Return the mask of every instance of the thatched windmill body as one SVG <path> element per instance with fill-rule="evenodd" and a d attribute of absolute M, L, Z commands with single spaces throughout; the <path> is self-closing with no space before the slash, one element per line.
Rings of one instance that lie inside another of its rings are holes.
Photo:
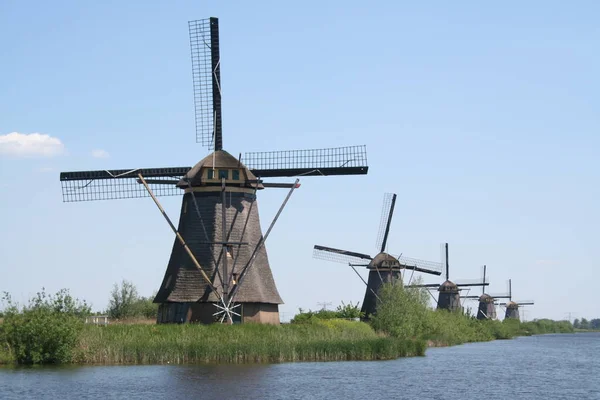
<path fill-rule="evenodd" d="M 315 244 L 313 254 L 314 258 L 348 264 L 366 285 L 366 289 L 361 310 L 364 315 L 364 319 L 369 319 L 376 311 L 378 296 L 381 286 L 385 283 L 402 283 L 402 270 L 409 270 L 436 275 L 441 275 L 441 263 L 427 261 L 402 256 L 396 257 L 386 252 L 388 238 L 397 195 L 388 193 L 384 197 L 380 225 L 376 243 L 378 254 L 373 257 L 367 254 L 333 248 Z M 369 272 L 367 280 L 364 280 L 355 267 L 366 267 Z"/>
<path fill-rule="evenodd" d="M 445 267 L 445 281 L 441 284 L 430 284 L 412 285 L 409 287 L 437 288 L 438 293 L 437 309 L 443 309 L 451 311 L 462 311 L 462 306 L 460 292 L 462 287 L 475 287 L 480 286 L 484 287 L 489 285 L 489 283 L 485 281 L 485 277 L 483 282 L 454 282 L 450 280 L 449 268 L 449 250 L 448 243 L 444 244 L 443 256 Z"/>
<path fill-rule="evenodd" d="M 176 322 L 250 321 L 265 323 L 279 323 L 278 306 L 282 301 L 274 281 L 265 246 L 265 242 L 291 194 L 299 186 L 298 179 L 292 183 L 267 183 L 262 178 L 367 174 L 366 147 L 360 146 L 327 149 L 245 153 L 236 158 L 223 149 L 219 35 L 218 18 L 189 22 L 192 57 L 196 122 L 196 140 L 214 151 L 192 167 L 156 168 L 70 172 L 60 173 L 64 202 L 146 197 L 151 195 L 176 236 L 164 277 L 154 301 L 160 304 L 157 319 L 159 323 Z M 290 189 L 275 217 L 264 235 L 260 225 L 256 195 L 257 191 L 269 187 Z M 183 194 L 178 228 L 171 222 L 158 201 L 157 196 Z"/>

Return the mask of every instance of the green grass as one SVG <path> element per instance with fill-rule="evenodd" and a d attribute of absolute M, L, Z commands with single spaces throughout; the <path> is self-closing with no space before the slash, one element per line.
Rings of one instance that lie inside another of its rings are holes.
<path fill-rule="evenodd" d="M 303 324 L 292 324 L 277 326 L 252 324 L 234 325 L 198 325 L 194 324 L 174 325 L 115 325 L 106 327 L 86 326 L 81 335 L 79 344 L 75 350 L 74 362 L 89 364 L 154 364 L 213 363 L 247 363 L 309 361 L 373 360 L 394 359 L 399 357 L 424 355 L 426 347 L 425 341 L 394 338 L 378 334 L 366 323 L 338 320 L 329 320 Z"/>

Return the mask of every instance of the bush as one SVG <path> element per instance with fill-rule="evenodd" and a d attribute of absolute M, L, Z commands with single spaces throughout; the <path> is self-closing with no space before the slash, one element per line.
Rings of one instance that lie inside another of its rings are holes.
<path fill-rule="evenodd" d="M 85 302 L 81 303 L 69 295 L 66 289 L 61 290 L 54 295 L 47 295 L 43 288 L 28 304 L 20 309 L 11 299 L 9 294 L 5 293 L 3 299 L 7 304 L 4 314 L 4 321 L 0 328 L 0 337 L 7 348 L 7 352 L 18 364 L 64 363 L 72 361 L 73 350 L 77 343 L 79 334 L 83 326 L 83 316 L 90 314 L 90 308 Z"/>
<path fill-rule="evenodd" d="M 429 316 L 430 311 L 428 307 L 428 294 L 424 288 L 406 288 L 401 284 L 397 284 L 385 283 L 381 288 L 378 294 L 377 313 L 371 317 L 371 323 L 374 329 L 388 334 L 392 336 L 404 338 L 420 338 L 425 336 L 431 330 Z"/>

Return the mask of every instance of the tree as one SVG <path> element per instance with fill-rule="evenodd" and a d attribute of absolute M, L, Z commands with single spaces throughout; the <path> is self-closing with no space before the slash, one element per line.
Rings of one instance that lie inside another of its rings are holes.
<path fill-rule="evenodd" d="M 598 318 L 596 319 L 592 319 L 590 322 L 590 328 L 596 330 L 600 330 L 600 319 Z"/>
<path fill-rule="evenodd" d="M 575 319 L 573 323 L 573 327 L 577 329 L 581 328 L 580 327 L 580 321 L 579 319 Z"/>
<path fill-rule="evenodd" d="M 582 318 L 580 324 L 580 329 L 590 329 L 590 325 L 589 321 L 585 318 Z"/>
<path fill-rule="evenodd" d="M 138 293 L 136 287 L 130 281 L 122 280 L 120 287 L 115 283 L 111 292 L 109 303 L 108 313 L 109 317 L 117 319 L 129 318 L 134 316 L 134 305 L 138 298 Z"/>
<path fill-rule="evenodd" d="M 137 289 L 133 283 L 123 280 L 120 286 L 115 283 L 111 292 L 109 303 L 109 307 L 107 311 L 109 317 L 117 319 L 136 318 L 155 318 L 158 310 L 158 305 L 154 304 L 152 300 L 154 296 L 148 297 L 139 296 Z"/>

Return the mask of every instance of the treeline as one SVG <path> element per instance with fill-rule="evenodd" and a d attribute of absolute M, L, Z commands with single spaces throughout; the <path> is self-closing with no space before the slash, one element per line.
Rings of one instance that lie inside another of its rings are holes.
<path fill-rule="evenodd" d="M 573 325 L 575 329 L 587 330 L 600 330 L 600 318 L 588 320 L 585 318 L 581 318 L 581 320 L 579 319 L 575 319 L 573 323 Z"/>
<path fill-rule="evenodd" d="M 434 346 L 447 346 L 471 342 L 488 341 L 498 339 L 508 339 L 519 336 L 549 333 L 568 333 L 574 331 L 572 324 L 567 321 L 556 321 L 545 319 L 523 322 L 514 319 L 496 320 L 477 320 L 475 316 L 461 312 L 449 312 L 445 310 L 434 310 L 429 307 L 429 295 L 424 288 L 406 288 L 401 285 L 385 284 L 379 294 L 377 313 L 370 320 L 370 324 L 374 330 L 393 337 L 423 340 Z M 337 318 L 341 307 L 337 311 L 299 312 L 291 322 L 296 323 L 305 323 L 321 319 Z M 360 312 L 355 305 L 353 313 Z"/>

